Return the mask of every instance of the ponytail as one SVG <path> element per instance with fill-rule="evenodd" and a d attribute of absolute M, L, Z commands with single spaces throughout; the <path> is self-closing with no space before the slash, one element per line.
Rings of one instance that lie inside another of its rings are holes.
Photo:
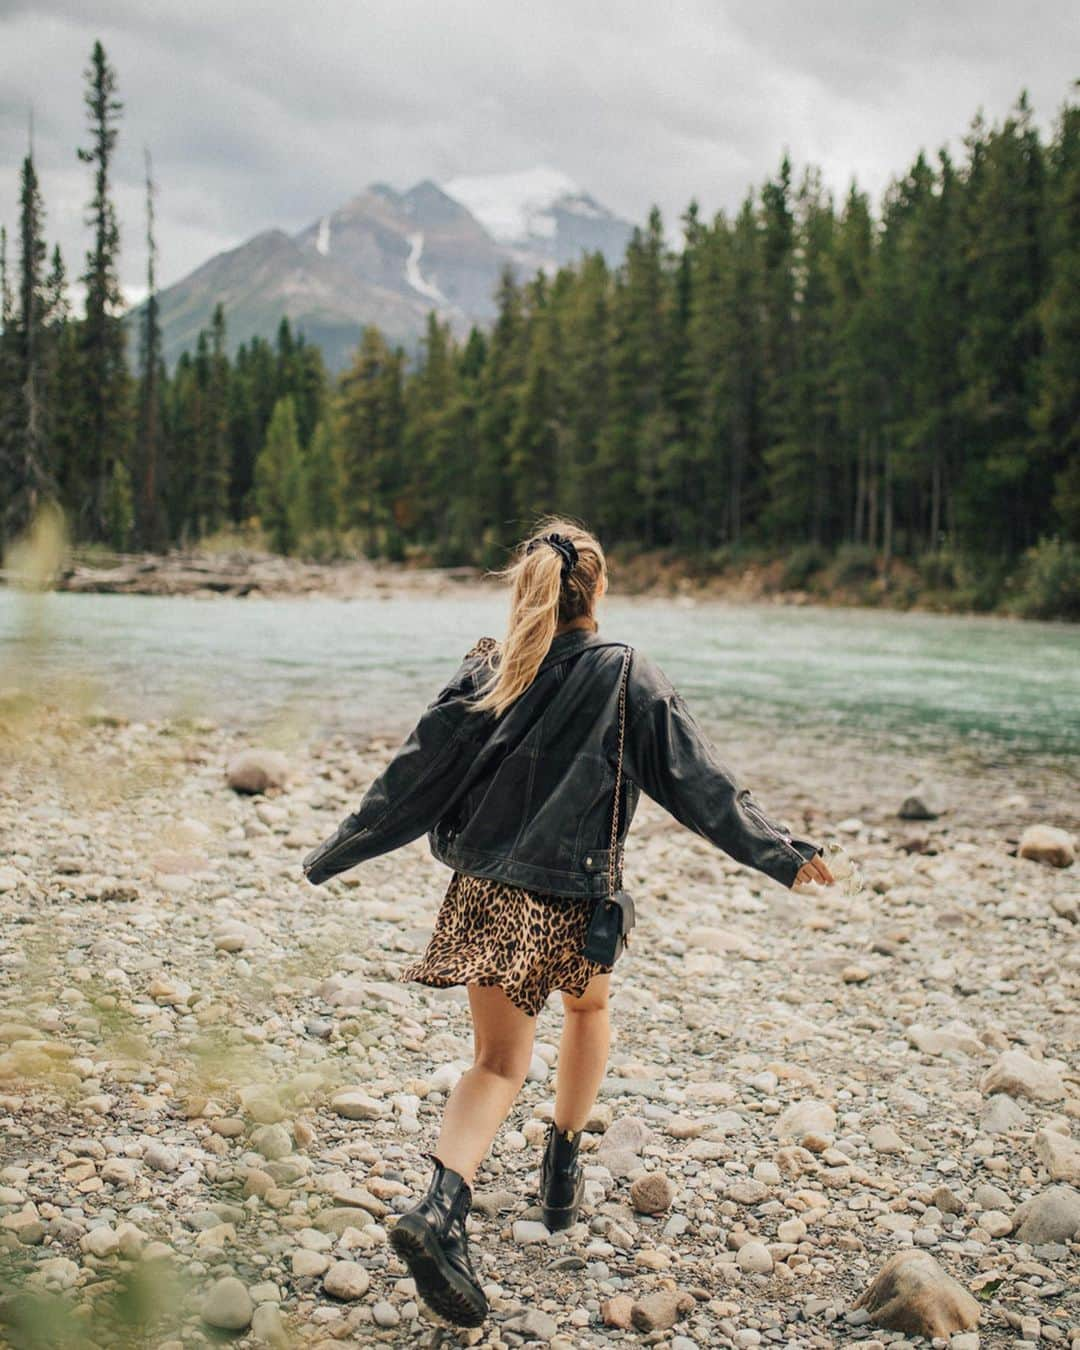
<path fill-rule="evenodd" d="M 562 518 L 550 517 L 543 520 L 530 537 L 519 545 L 509 566 L 493 574 L 508 578 L 512 585 L 510 620 L 506 637 L 497 650 L 489 653 L 488 664 L 493 673 L 478 698 L 468 706 L 472 712 L 493 711 L 498 717 L 532 684 L 559 625 L 580 617 L 592 615 L 601 579 L 606 582 L 606 562 L 598 540 L 580 525 Z M 562 574 L 564 558 L 555 548 L 545 543 L 532 547 L 542 534 L 557 532 L 571 541 L 577 552 L 577 561 L 565 578 Z"/>

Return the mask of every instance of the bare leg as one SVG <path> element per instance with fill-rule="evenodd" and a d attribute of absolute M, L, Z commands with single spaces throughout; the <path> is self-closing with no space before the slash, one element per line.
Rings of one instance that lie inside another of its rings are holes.
<path fill-rule="evenodd" d="M 563 993 L 565 1017 L 559 1052 L 554 1119 L 558 1130 L 583 1129 L 595 1101 L 605 1071 L 610 1041 L 610 1024 L 608 1008 L 611 974 L 599 974 L 592 978 L 580 999 Z"/>
<path fill-rule="evenodd" d="M 456 1084 L 447 1101 L 435 1154 L 444 1166 L 460 1173 L 471 1186 L 480 1164 L 521 1088 L 531 1060 L 536 1020 L 512 1003 L 500 987 L 467 986 L 473 1022 L 474 1042 L 474 1064 Z"/>

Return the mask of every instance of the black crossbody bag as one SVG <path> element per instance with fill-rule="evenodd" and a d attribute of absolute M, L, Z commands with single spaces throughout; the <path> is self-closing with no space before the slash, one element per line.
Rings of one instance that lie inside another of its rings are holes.
<path fill-rule="evenodd" d="M 636 920 L 633 898 L 620 886 L 616 887 L 615 863 L 617 850 L 619 808 L 621 789 L 627 677 L 632 649 L 626 647 L 620 681 L 618 745 L 608 876 L 608 895 L 596 899 L 582 952 L 585 957 L 602 964 L 613 965 L 626 946 L 629 934 Z"/>

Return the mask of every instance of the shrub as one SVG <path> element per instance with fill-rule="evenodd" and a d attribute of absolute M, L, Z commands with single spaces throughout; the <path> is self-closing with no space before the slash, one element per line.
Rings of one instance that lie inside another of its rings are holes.
<path fill-rule="evenodd" d="M 828 583 L 830 587 L 854 586 L 874 579 L 877 574 L 877 560 L 875 551 L 869 546 L 864 544 L 845 543 L 838 548 L 828 572 Z"/>
<path fill-rule="evenodd" d="M 828 562 L 828 554 L 822 546 L 814 543 L 808 543 L 797 546 L 785 557 L 780 580 L 783 589 L 805 589 L 812 577 L 825 568 Z"/>
<path fill-rule="evenodd" d="M 930 590 L 953 590 L 957 584 L 958 560 L 951 546 L 945 544 L 935 550 L 922 554 L 917 561 L 919 575 L 924 585 Z"/>
<path fill-rule="evenodd" d="M 310 531 L 303 537 L 301 545 L 298 551 L 301 558 L 307 562 L 326 564 L 340 561 L 342 557 L 341 541 L 336 531 L 328 528 L 318 528 Z"/>
<path fill-rule="evenodd" d="M 1008 580 L 1009 562 L 1007 558 L 983 554 L 965 554 L 958 558 L 956 568 L 956 584 L 954 595 L 958 607 L 978 611 L 991 611 L 999 606 Z"/>
<path fill-rule="evenodd" d="M 1010 608 L 1023 617 L 1048 619 L 1057 618 L 1080 620 L 1080 545 L 1052 536 L 1041 540 L 1025 551 L 1016 576 L 1016 590 Z"/>

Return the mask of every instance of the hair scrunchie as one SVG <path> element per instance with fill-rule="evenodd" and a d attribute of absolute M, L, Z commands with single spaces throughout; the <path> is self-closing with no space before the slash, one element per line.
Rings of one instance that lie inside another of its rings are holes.
<path fill-rule="evenodd" d="M 531 540 L 525 550 L 526 554 L 530 553 L 542 543 L 550 544 L 563 558 L 561 573 L 563 580 L 569 575 L 577 563 L 579 557 L 577 549 L 571 540 L 555 531 L 546 535 L 540 536 Z"/>

